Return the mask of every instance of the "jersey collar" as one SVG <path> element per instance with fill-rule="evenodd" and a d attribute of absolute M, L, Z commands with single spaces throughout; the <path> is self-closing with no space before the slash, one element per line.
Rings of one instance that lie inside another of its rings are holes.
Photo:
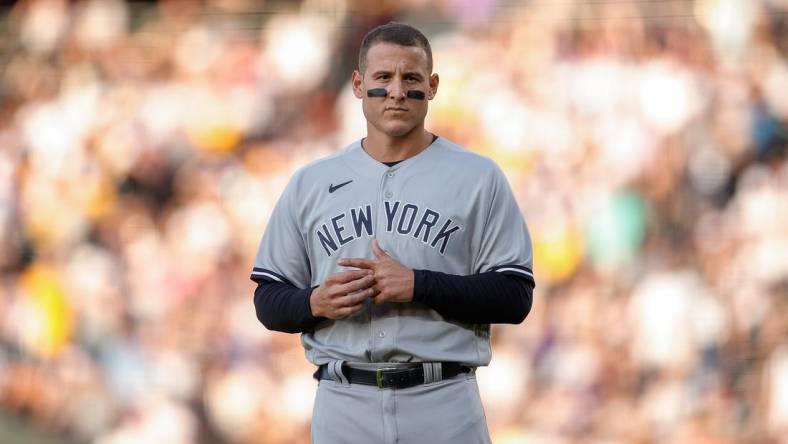
<path fill-rule="evenodd" d="M 345 149 L 345 153 L 343 157 L 352 169 L 358 173 L 367 176 L 372 176 L 377 177 L 387 172 L 406 168 L 410 165 L 418 163 L 421 158 L 427 157 L 429 152 L 432 151 L 440 139 L 440 137 L 435 137 L 432 142 L 426 148 L 416 155 L 406 159 L 391 167 L 389 167 L 383 163 L 373 158 L 364 150 L 360 139 L 351 144 Z"/>

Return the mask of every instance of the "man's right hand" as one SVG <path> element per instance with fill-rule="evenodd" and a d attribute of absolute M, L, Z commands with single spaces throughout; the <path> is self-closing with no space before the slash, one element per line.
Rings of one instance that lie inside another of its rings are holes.
<path fill-rule="evenodd" d="M 322 284 L 311 293 L 310 306 L 313 316 L 334 319 L 341 319 L 352 315 L 362 310 L 364 301 L 374 295 L 374 277 L 371 270 L 350 270 L 329 275 Z"/>

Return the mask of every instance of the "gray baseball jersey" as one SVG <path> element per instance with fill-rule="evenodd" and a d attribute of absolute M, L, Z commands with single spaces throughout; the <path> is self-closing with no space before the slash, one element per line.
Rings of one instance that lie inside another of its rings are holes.
<path fill-rule="evenodd" d="M 370 243 L 375 237 L 390 256 L 407 267 L 463 275 L 494 271 L 519 275 L 532 280 L 532 248 L 526 225 L 504 175 L 494 162 L 441 138 L 437 139 L 421 153 L 390 167 L 370 157 L 358 141 L 335 154 L 306 166 L 293 176 L 275 207 L 257 253 L 252 278 L 290 283 L 300 288 L 320 285 L 327 276 L 343 270 L 336 262 L 341 258 L 374 258 Z M 366 308 L 353 316 L 340 320 L 325 320 L 301 337 L 307 358 L 317 366 L 336 359 L 350 362 L 453 361 L 472 366 L 488 365 L 491 357 L 488 325 L 471 325 L 445 319 L 435 311 L 420 303 L 388 303 L 376 305 L 367 300 Z"/>

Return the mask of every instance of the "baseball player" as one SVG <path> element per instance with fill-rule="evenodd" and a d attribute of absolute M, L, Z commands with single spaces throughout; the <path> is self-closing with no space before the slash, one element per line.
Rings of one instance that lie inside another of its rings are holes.
<path fill-rule="evenodd" d="M 276 205 L 261 242 L 251 277 L 258 284 L 254 299 L 258 319 L 269 329 L 300 334 L 307 359 L 318 367 L 314 375 L 319 381 L 311 427 L 313 443 L 488 443 L 490 439 L 475 377 L 475 369 L 491 362 L 490 323 L 521 323 L 530 311 L 534 286 L 531 244 L 527 228 L 505 177 L 494 163 L 424 129 L 428 103 L 438 92 L 439 76 L 433 72 L 430 44 L 421 32 L 406 24 L 390 23 L 371 30 L 361 44 L 358 69 L 352 73 L 352 86 L 367 121 L 367 136 L 335 154 L 303 167 L 293 176 Z"/>

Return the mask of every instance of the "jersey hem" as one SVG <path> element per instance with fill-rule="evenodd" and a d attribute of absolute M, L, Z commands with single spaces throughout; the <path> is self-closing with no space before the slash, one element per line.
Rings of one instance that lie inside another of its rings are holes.
<path fill-rule="evenodd" d="M 287 284 L 295 286 L 292 282 L 283 276 L 273 271 L 259 267 L 254 267 L 252 272 L 250 276 L 250 279 L 256 282 L 265 281 L 273 281 Z"/>
<path fill-rule="evenodd" d="M 492 267 L 489 271 L 497 272 L 505 274 L 517 275 L 526 278 L 535 283 L 534 276 L 532 270 L 528 267 L 518 265 L 508 264 L 507 265 L 503 265 Z"/>

